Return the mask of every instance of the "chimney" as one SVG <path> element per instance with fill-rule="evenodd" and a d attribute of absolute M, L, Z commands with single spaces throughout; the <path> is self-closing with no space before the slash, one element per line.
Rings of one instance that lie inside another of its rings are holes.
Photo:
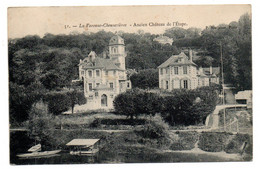
<path fill-rule="evenodd" d="M 213 66 L 210 66 L 209 71 L 210 71 L 210 75 L 213 74 L 212 67 Z"/>
<path fill-rule="evenodd" d="M 193 57 L 192 51 L 193 50 L 189 49 L 189 53 L 190 61 L 192 61 Z"/>

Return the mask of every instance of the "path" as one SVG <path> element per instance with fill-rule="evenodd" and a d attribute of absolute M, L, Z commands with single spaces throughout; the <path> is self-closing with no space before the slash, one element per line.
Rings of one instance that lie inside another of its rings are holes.
<path fill-rule="evenodd" d="M 219 126 L 219 112 L 224 109 L 229 108 L 233 108 L 237 107 L 235 108 L 242 107 L 247 107 L 247 105 L 243 104 L 234 104 L 230 105 L 217 105 L 215 109 L 212 114 L 210 114 L 207 118 L 205 123 L 206 127 L 210 127 L 212 129 L 217 129 Z"/>

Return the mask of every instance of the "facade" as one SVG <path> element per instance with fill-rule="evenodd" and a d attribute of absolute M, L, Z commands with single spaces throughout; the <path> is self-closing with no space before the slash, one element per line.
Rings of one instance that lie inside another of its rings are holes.
<path fill-rule="evenodd" d="M 112 37 L 109 43 L 109 52 L 108 57 L 106 56 L 102 57 L 98 57 L 94 51 L 91 51 L 88 56 L 84 60 L 80 60 L 79 67 L 79 79 L 84 82 L 84 94 L 87 100 L 87 104 L 90 105 L 91 109 L 113 109 L 113 101 L 116 95 L 120 93 L 125 92 L 126 90 L 131 88 L 131 82 L 127 79 L 125 65 L 125 58 L 126 56 L 124 40 L 120 36 L 116 35 L 116 36 Z"/>
<path fill-rule="evenodd" d="M 159 71 L 159 88 L 169 90 L 185 88 L 186 89 L 195 89 L 199 87 L 206 86 L 208 86 L 213 83 L 218 84 L 219 84 L 219 69 L 218 67 L 214 68 L 210 67 L 211 68 L 198 68 L 198 67 L 192 60 L 192 52 L 193 51 L 189 50 L 189 57 L 183 52 L 182 52 L 178 55 L 174 55 L 172 56 L 158 67 Z"/>
<path fill-rule="evenodd" d="M 172 45 L 173 41 L 173 39 L 166 36 L 161 35 L 161 36 L 158 37 L 153 39 L 153 41 L 156 41 L 162 44 L 168 44 Z"/>

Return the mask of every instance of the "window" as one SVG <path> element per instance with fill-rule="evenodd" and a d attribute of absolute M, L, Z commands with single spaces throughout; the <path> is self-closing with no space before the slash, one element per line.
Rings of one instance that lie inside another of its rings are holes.
<path fill-rule="evenodd" d="M 95 96 L 97 97 L 98 96 L 98 92 L 95 92 Z"/>
<path fill-rule="evenodd" d="M 100 75 L 100 71 L 98 70 L 96 70 L 96 76 L 99 77 Z"/>
<path fill-rule="evenodd" d="M 98 87 L 100 84 L 101 83 L 96 83 L 96 87 Z"/>
<path fill-rule="evenodd" d="M 169 89 L 169 84 L 168 83 L 170 82 L 166 81 L 166 89 Z"/>
<path fill-rule="evenodd" d="M 169 68 L 166 68 L 166 74 L 168 74 L 168 72 Z"/>
<path fill-rule="evenodd" d="M 113 74 L 116 75 L 116 71 L 114 69 Z"/>
<path fill-rule="evenodd" d="M 163 75 L 163 69 L 160 69 L 160 74 Z"/>
<path fill-rule="evenodd" d="M 112 52 L 117 53 L 117 49 L 115 48 L 113 48 L 114 51 Z"/>
<path fill-rule="evenodd" d="M 176 74 L 177 76 L 178 72 L 178 67 L 174 67 L 174 74 Z"/>
<path fill-rule="evenodd" d="M 110 88 L 114 89 L 113 88 L 113 83 L 109 83 Z"/>
<path fill-rule="evenodd" d="M 88 76 L 91 77 L 92 77 L 92 71 L 88 71 Z"/>
<path fill-rule="evenodd" d="M 187 74 L 187 66 L 183 66 L 183 74 Z"/>
<path fill-rule="evenodd" d="M 81 75 L 84 75 L 84 71 L 81 71 Z"/>
<path fill-rule="evenodd" d="M 108 71 L 105 71 L 105 75 L 107 76 L 108 75 Z"/>
<path fill-rule="evenodd" d="M 92 83 L 89 83 L 89 91 L 93 90 L 92 89 Z"/>
<path fill-rule="evenodd" d="M 131 83 L 127 82 L 127 88 L 130 88 L 130 84 Z"/>
<path fill-rule="evenodd" d="M 186 90 L 188 87 L 188 81 L 187 80 L 183 80 L 183 86 Z"/>

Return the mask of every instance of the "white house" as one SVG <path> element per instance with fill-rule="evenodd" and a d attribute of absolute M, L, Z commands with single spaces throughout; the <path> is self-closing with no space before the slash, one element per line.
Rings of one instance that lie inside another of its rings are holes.
<path fill-rule="evenodd" d="M 160 35 L 160 36 L 153 39 L 153 41 L 156 41 L 160 43 L 166 45 L 164 44 L 168 44 L 172 45 L 173 41 L 173 39 L 166 36 Z"/>
<path fill-rule="evenodd" d="M 80 60 L 79 67 L 79 79 L 84 82 L 84 92 L 87 102 L 88 107 L 91 109 L 113 109 L 113 101 L 116 96 L 120 93 L 125 92 L 126 90 L 131 88 L 131 82 L 127 79 L 125 65 L 125 58 L 126 56 L 124 40 L 119 36 L 117 35 L 112 37 L 109 43 L 109 52 L 108 56 L 103 57 L 98 57 L 94 51 L 91 51 L 86 59 Z"/>
<path fill-rule="evenodd" d="M 198 87 L 207 86 L 208 86 L 213 83 L 219 84 L 219 69 L 218 67 L 214 68 L 210 67 L 211 68 L 201 68 L 203 67 L 198 68 L 198 67 L 192 60 L 192 52 L 193 51 L 189 50 L 189 57 L 183 52 L 182 52 L 178 55 L 174 55 L 172 56 L 158 67 L 159 71 L 159 88 L 169 90 L 185 88 L 186 89 L 194 89 Z"/>

